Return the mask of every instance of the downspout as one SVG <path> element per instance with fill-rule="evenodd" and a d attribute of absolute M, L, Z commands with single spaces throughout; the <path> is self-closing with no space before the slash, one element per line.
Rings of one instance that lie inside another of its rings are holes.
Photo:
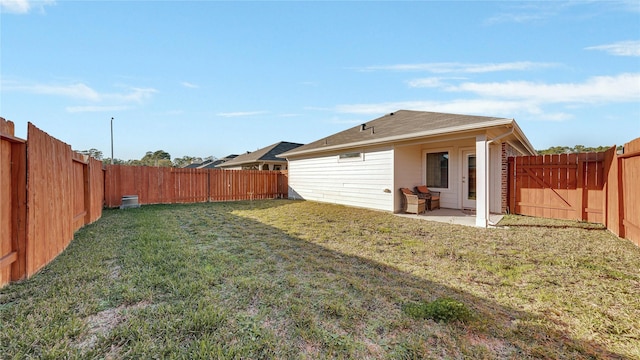
<path fill-rule="evenodd" d="M 486 152 L 488 155 L 487 159 L 490 160 L 489 145 L 490 144 L 507 136 L 511 135 L 515 131 L 513 125 L 509 131 L 498 136 L 486 142 L 485 147 L 486 145 Z M 490 214 L 490 208 L 488 203 L 490 198 L 489 194 L 487 194 L 486 198 L 487 204 L 485 204 L 485 205 L 487 209 L 487 214 Z M 497 224 L 498 223 L 493 223 L 489 220 L 490 216 L 488 216 L 487 223 L 492 226 L 496 226 Z M 489 161 L 487 161 L 487 168 L 489 168 Z M 490 174 L 488 171 L 487 172 Z"/>

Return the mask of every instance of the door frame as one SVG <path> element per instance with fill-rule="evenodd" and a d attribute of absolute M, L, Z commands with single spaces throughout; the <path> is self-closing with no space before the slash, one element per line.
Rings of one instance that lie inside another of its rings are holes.
<path fill-rule="evenodd" d="M 465 148 L 461 150 L 461 170 L 460 174 L 461 178 L 460 186 L 461 206 L 462 209 L 476 209 L 476 200 L 469 200 L 469 193 L 468 182 L 469 176 L 468 172 L 469 168 L 469 162 L 468 160 L 470 156 L 476 157 L 476 152 L 474 148 Z M 477 187 L 476 189 L 476 195 L 477 193 Z"/>

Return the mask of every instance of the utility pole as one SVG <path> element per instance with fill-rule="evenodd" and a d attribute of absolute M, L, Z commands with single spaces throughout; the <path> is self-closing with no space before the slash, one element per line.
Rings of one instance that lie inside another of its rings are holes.
<path fill-rule="evenodd" d="M 113 122 L 114 118 L 112 116 L 111 121 L 111 165 L 115 164 L 114 163 L 114 159 L 113 142 Z"/>

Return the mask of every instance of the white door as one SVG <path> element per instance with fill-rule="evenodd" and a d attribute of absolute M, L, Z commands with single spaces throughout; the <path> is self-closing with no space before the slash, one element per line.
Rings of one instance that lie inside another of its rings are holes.
<path fill-rule="evenodd" d="M 463 208 L 476 209 L 476 157 L 475 152 L 471 151 L 464 151 L 463 153 L 462 192 L 463 196 L 462 203 Z"/>

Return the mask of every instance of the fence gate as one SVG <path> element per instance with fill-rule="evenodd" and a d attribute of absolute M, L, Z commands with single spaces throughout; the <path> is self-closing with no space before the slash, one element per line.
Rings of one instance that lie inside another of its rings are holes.
<path fill-rule="evenodd" d="M 553 155 L 513 157 L 509 158 L 509 208 L 512 213 L 549 218 L 580 220 L 604 223 L 603 209 L 606 195 L 603 190 L 605 182 L 604 175 L 604 165 L 605 153 L 582 153 L 580 154 L 561 154 Z"/>

